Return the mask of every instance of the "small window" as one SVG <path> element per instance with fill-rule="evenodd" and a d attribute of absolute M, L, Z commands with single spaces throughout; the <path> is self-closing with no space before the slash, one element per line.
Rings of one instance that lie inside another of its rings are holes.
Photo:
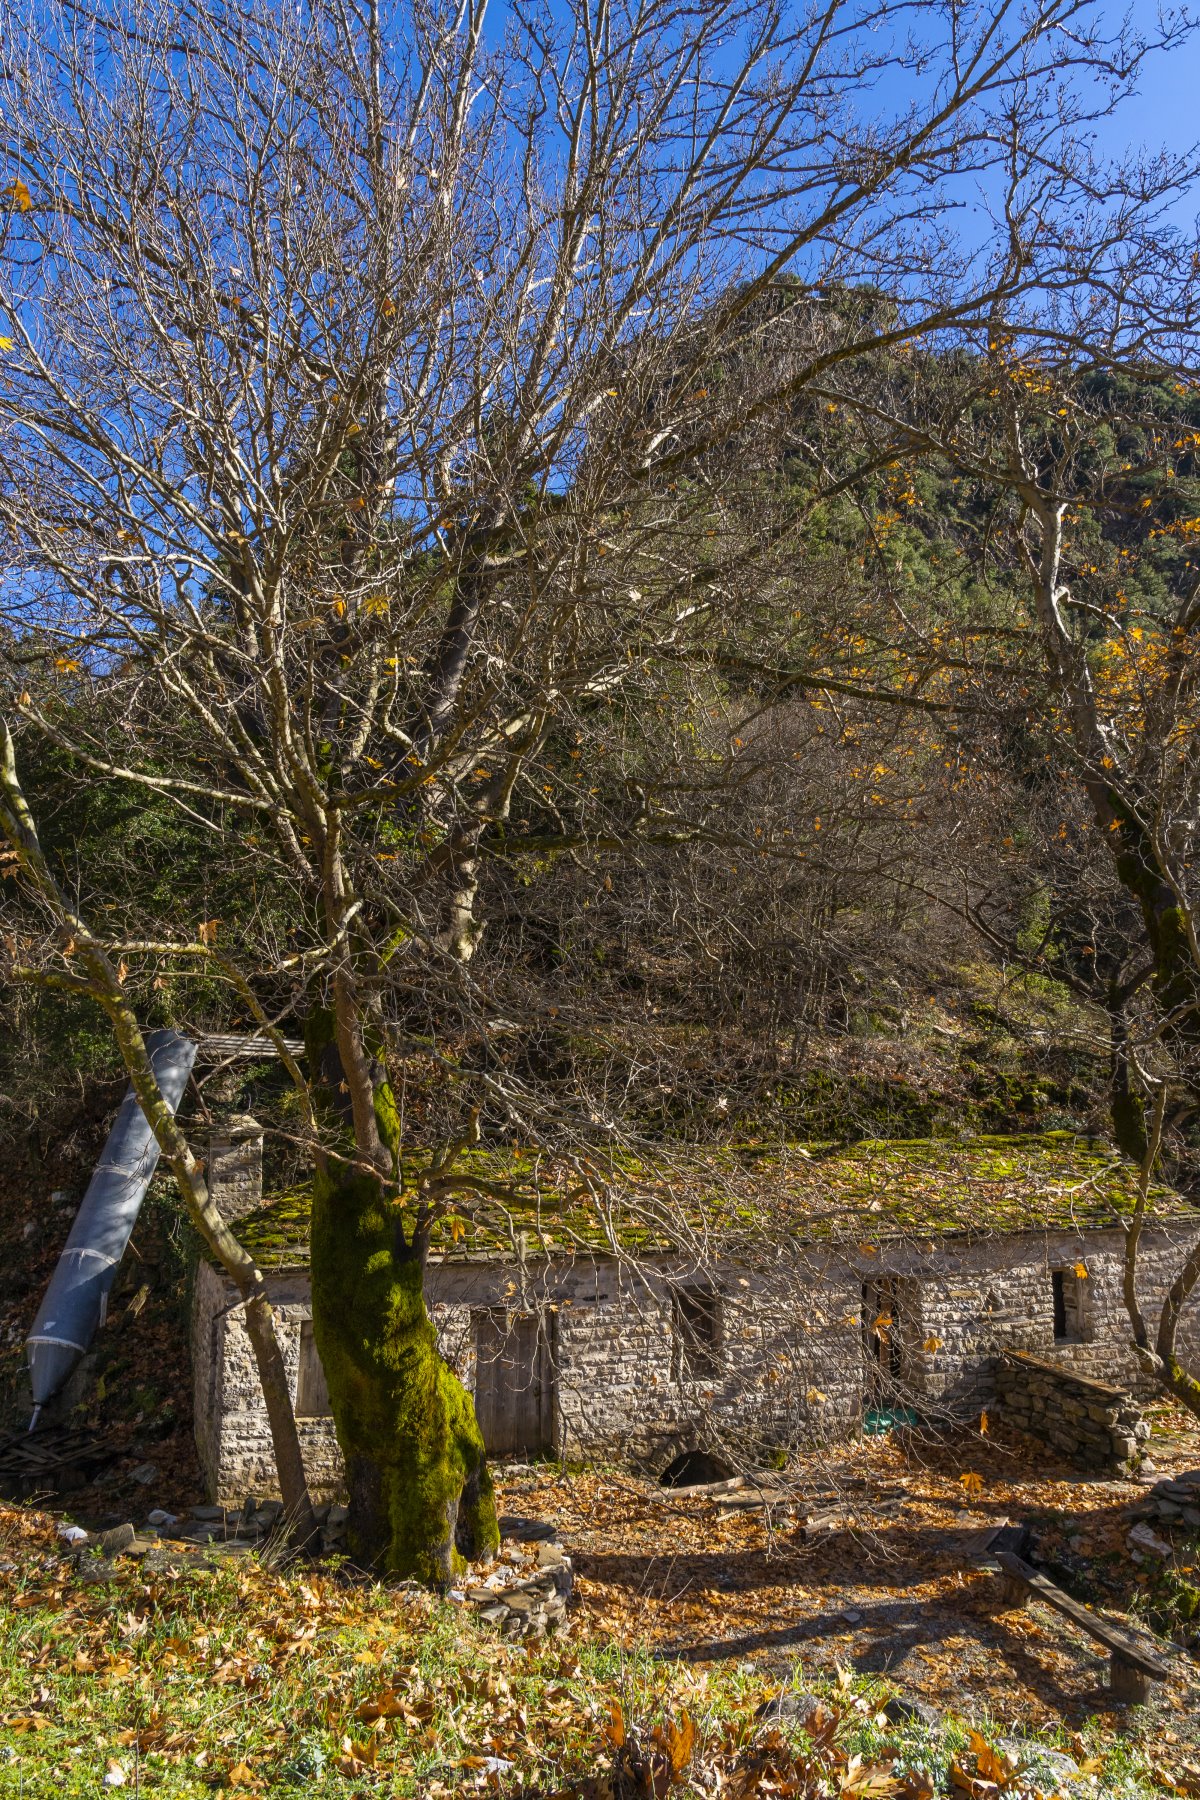
<path fill-rule="evenodd" d="M 301 1326 L 297 1389 L 296 1412 L 298 1418 L 331 1417 L 332 1409 L 326 1380 L 315 1341 L 311 1318 L 302 1320 Z"/>
<path fill-rule="evenodd" d="M 1088 1276 L 1079 1272 L 1083 1265 L 1052 1270 L 1053 1320 L 1054 1338 L 1056 1342 L 1085 1342 L 1089 1335 L 1089 1313 Z"/>
<path fill-rule="evenodd" d="M 674 1377 L 678 1380 L 696 1380 L 711 1377 L 718 1372 L 721 1343 L 721 1303 L 719 1294 L 707 1289 L 684 1289 L 672 1294 L 672 1318 L 674 1349 Z"/>

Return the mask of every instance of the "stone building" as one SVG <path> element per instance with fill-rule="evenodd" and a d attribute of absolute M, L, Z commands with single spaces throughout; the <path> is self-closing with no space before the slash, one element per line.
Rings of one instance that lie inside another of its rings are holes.
<path fill-rule="evenodd" d="M 654 1216 L 630 1202 L 623 1225 L 564 1219 L 543 1206 L 449 1233 L 428 1266 L 427 1297 L 442 1351 L 473 1394 L 485 1441 L 493 1455 L 623 1460 L 661 1474 L 698 1458 L 778 1461 L 792 1446 L 846 1437 L 896 1416 L 948 1421 L 1006 1404 L 1014 1421 L 1092 1466 L 1120 1467 L 1137 1454 L 1140 1428 L 1127 1396 L 1143 1389 L 1122 1301 L 1123 1218 L 1134 1201 L 1129 1175 L 1110 1151 L 1064 1133 L 1011 1139 L 865 1143 L 846 1149 L 728 1152 L 759 1201 L 708 1215 L 698 1232 L 695 1204 L 658 1189 Z M 312 1330 L 304 1197 L 261 1198 L 261 1136 L 252 1121 L 237 1120 L 209 1148 L 217 1199 L 267 1273 L 280 1325 L 313 1490 L 328 1498 L 339 1491 L 341 1463 Z M 214 1497 L 228 1504 L 275 1488 L 267 1421 L 235 1290 L 215 1267 L 201 1261 L 194 1286 L 192 1338 L 197 1446 Z M 1159 1191 L 1140 1248 L 1139 1295 L 1152 1318 L 1187 1249 L 1200 1238 L 1200 1212 Z M 1200 1307 L 1185 1320 L 1181 1348 L 1200 1349 Z"/>

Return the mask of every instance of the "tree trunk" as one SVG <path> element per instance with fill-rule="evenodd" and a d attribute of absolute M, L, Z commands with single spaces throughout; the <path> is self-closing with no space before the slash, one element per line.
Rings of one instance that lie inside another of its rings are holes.
<path fill-rule="evenodd" d="M 16 852 L 21 867 L 55 919 L 66 956 L 77 957 L 88 978 L 68 977 L 72 990 L 92 997 L 108 1014 L 123 1061 L 145 1117 L 171 1170 L 189 1219 L 237 1288 L 245 1306 L 247 1327 L 265 1399 L 285 1515 L 292 1537 L 301 1547 L 310 1548 L 316 1542 L 317 1528 L 307 1484 L 287 1375 L 263 1276 L 217 1209 L 187 1139 L 161 1093 L 137 1018 L 106 950 L 91 935 L 83 919 L 68 906 L 42 850 L 34 820 L 20 784 L 12 739 L 6 723 L 0 723 L 0 828 Z"/>
<path fill-rule="evenodd" d="M 340 1175 L 337 1165 L 315 1175 L 311 1249 L 313 1324 L 345 1464 L 350 1500 L 348 1543 L 357 1562 L 380 1571 L 445 1586 L 464 1562 L 492 1554 L 499 1542 L 492 1487 L 472 1399 L 438 1351 L 423 1292 L 425 1258 L 420 1247 L 400 1246 L 379 1181 L 367 1174 Z"/>
<path fill-rule="evenodd" d="M 1109 792 L 1109 807 L 1118 827 L 1115 836 L 1115 866 L 1119 880 L 1141 908 L 1148 948 L 1154 960 L 1153 986 L 1164 1021 L 1166 1039 L 1181 1057 L 1186 1077 L 1200 1049 L 1200 971 L 1184 905 L 1160 867 L 1151 836 L 1117 794 Z"/>
<path fill-rule="evenodd" d="M 356 1561 L 377 1571 L 445 1586 L 464 1562 L 492 1555 L 499 1543 L 493 1491 L 472 1399 L 440 1354 L 423 1295 L 428 1232 L 404 1233 L 394 1185 L 329 1153 L 319 1158 L 314 1177 L 311 1252 L 313 1329 L 327 1382 L 337 1436 L 345 1461 L 350 1503 L 347 1541 Z M 328 1128 L 345 1118 L 327 1016 L 309 1018 L 308 1043 Z M 376 1090 L 376 1116 L 384 1143 L 395 1153 L 399 1131 L 390 1090 L 381 1078 Z"/>
<path fill-rule="evenodd" d="M 283 1507 L 283 1521 L 292 1544 L 312 1554 L 319 1548 L 319 1532 L 308 1487 L 287 1371 L 275 1326 L 275 1314 L 263 1288 L 245 1302 L 245 1320 L 266 1409 Z"/>
<path fill-rule="evenodd" d="M 1140 1166 L 1146 1158 L 1149 1148 L 1145 1104 L 1132 1085 L 1128 1023 L 1124 1006 L 1119 997 L 1110 991 L 1107 1007 L 1110 1036 L 1109 1096 L 1110 1117 L 1115 1142 L 1125 1156 Z"/>

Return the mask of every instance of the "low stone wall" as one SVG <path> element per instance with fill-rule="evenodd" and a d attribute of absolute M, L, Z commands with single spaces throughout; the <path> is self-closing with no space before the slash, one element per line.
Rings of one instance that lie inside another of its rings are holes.
<path fill-rule="evenodd" d="M 996 1367 L 996 1390 L 1005 1421 L 1087 1469 L 1118 1475 L 1126 1473 L 1138 1460 L 1150 1431 L 1135 1400 L 1122 1390 L 1019 1351 L 1001 1352 Z"/>

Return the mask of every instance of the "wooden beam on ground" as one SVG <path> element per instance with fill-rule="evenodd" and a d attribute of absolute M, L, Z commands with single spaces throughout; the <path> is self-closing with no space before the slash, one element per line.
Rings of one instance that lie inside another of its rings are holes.
<path fill-rule="evenodd" d="M 1150 1682 L 1165 1680 L 1170 1672 L 1166 1664 L 1149 1652 L 1130 1633 L 1091 1612 L 1013 1552 L 998 1548 L 993 1556 L 1006 1577 L 1006 1596 L 1020 1603 L 1030 1596 L 1038 1598 L 1065 1617 L 1110 1652 L 1110 1690 L 1114 1698 L 1141 1703 L 1150 1699 Z"/>

